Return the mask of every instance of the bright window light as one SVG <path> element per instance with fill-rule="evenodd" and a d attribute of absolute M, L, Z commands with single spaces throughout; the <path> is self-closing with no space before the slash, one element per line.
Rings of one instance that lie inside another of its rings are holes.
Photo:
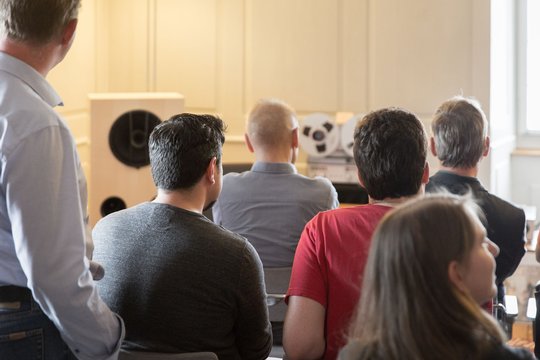
<path fill-rule="evenodd" d="M 517 297 L 514 295 L 505 295 L 506 311 L 507 315 L 514 316 L 518 314 L 518 306 Z"/>
<path fill-rule="evenodd" d="M 536 306 L 536 302 L 535 298 L 529 298 L 528 301 L 527 312 L 526 316 L 531 319 L 535 319 L 537 310 Z"/>
<path fill-rule="evenodd" d="M 540 131 L 540 20 L 540 1 L 536 0 L 527 0 L 527 23 L 526 59 L 526 108 L 526 125 L 528 130 L 533 131 Z"/>

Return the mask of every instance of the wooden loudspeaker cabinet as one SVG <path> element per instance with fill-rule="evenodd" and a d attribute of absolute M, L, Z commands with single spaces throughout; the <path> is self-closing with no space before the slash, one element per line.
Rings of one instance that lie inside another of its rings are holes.
<path fill-rule="evenodd" d="M 184 97 L 177 93 L 101 93 L 89 95 L 90 103 L 90 146 L 89 207 L 90 225 L 94 226 L 97 221 L 104 216 L 115 211 L 152 199 L 155 195 L 155 188 L 150 171 L 148 155 L 148 138 L 153 128 L 162 121 L 169 119 L 173 115 L 184 112 Z"/>

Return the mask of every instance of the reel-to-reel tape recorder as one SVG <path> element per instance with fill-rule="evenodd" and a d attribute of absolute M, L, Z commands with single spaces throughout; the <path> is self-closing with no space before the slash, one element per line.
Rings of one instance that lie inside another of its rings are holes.
<path fill-rule="evenodd" d="M 307 175 L 311 177 L 316 176 L 323 176 L 332 181 L 340 196 L 340 202 L 363 203 L 367 202 L 367 194 L 359 185 L 356 165 L 353 158 L 353 148 L 354 130 L 358 121 L 362 118 L 361 114 L 354 115 L 350 113 L 338 113 L 335 118 L 323 113 L 313 113 L 304 117 L 300 124 L 299 137 L 300 146 L 307 154 Z"/>

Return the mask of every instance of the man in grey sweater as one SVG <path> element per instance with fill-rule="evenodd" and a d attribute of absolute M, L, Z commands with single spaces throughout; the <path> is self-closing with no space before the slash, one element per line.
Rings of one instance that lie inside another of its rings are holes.
<path fill-rule="evenodd" d="M 221 359 L 266 359 L 271 349 L 272 339 L 265 300 L 265 290 L 260 259 L 252 246 L 242 237 L 211 222 L 201 213 L 217 199 L 221 189 L 222 175 L 221 158 L 224 126 L 222 120 L 209 115 L 180 114 L 157 126 L 151 135 L 149 144 L 152 175 L 157 188 L 156 200 L 108 215 L 96 225 L 93 232 L 95 247 L 94 259 L 105 266 L 106 274 L 99 284 L 99 290 L 106 303 L 124 318 L 126 329 L 125 348 L 163 352 L 180 352 L 213 351 Z"/>

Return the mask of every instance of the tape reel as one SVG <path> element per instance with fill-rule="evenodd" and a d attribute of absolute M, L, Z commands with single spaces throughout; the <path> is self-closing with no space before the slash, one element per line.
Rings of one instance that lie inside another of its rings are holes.
<path fill-rule="evenodd" d="M 314 113 L 306 116 L 303 120 L 300 128 L 299 139 L 300 145 L 305 152 L 310 156 L 315 157 L 324 157 L 334 152 L 339 147 L 339 129 L 330 116 L 320 113 Z"/>
<path fill-rule="evenodd" d="M 357 114 L 347 120 L 341 127 L 341 137 L 340 135 L 341 142 L 341 146 L 347 155 L 353 157 L 354 132 L 357 124 L 363 117 L 363 114 Z"/>

